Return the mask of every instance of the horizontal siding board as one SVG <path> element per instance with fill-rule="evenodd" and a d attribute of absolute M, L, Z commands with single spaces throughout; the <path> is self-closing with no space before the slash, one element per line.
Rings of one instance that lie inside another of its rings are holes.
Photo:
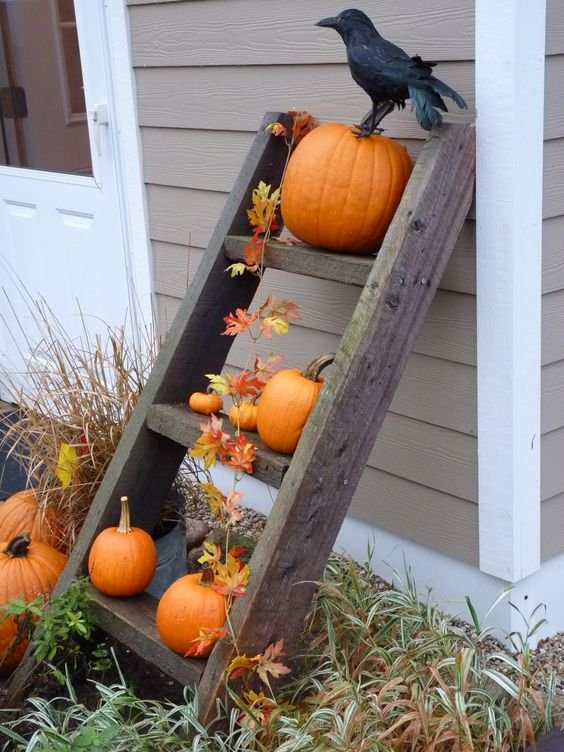
<path fill-rule="evenodd" d="M 546 9 L 546 53 L 550 55 L 559 54 L 564 54 L 564 6 L 561 0 L 547 0 Z"/>
<path fill-rule="evenodd" d="M 544 145 L 544 158 L 543 201 L 543 219 L 564 215 L 564 138 L 560 138 L 555 140 L 546 141 Z"/>
<path fill-rule="evenodd" d="M 544 220 L 542 236 L 543 249 L 542 272 L 542 289 L 544 294 L 564 289 L 564 216 L 559 216 Z"/>
<path fill-rule="evenodd" d="M 564 493 L 543 502 L 541 508 L 541 560 L 545 561 L 558 555 L 564 553 L 564 536 L 561 534 L 564 529 Z"/>
<path fill-rule="evenodd" d="M 131 9 L 130 18 L 133 64 L 137 66 L 212 66 L 284 63 L 314 64 L 344 61 L 344 48 L 335 32 L 316 28 L 314 24 L 320 18 L 336 14 L 343 9 L 342 0 L 310 0 L 306 3 L 294 1 L 289 13 L 288 3 L 269 3 L 267 12 L 257 13 L 257 0 L 229 0 L 229 2 L 198 2 L 164 3 Z M 427 0 L 423 7 L 410 0 L 369 0 L 362 7 L 372 18 L 381 33 L 412 54 L 418 54 L 431 60 L 474 59 L 474 3 L 470 0 Z"/>
<path fill-rule="evenodd" d="M 544 139 L 552 139 L 564 137 L 564 97 L 561 95 L 564 90 L 564 53 L 546 58 L 545 73 L 544 135 Z"/>
<path fill-rule="evenodd" d="M 370 99 L 352 80 L 346 64 L 323 64 L 312 66 L 305 65 L 190 68 L 136 68 L 139 121 L 140 126 L 222 130 L 245 131 L 255 131 L 265 111 L 272 110 L 305 109 L 322 120 L 342 120 L 346 122 L 357 122 L 370 108 Z M 469 109 L 460 115 L 451 114 L 449 119 L 469 121 L 474 117 L 474 83 L 473 64 L 468 62 L 450 62 L 440 66 L 436 73 L 467 99 Z M 403 138 L 423 139 L 426 134 L 418 125 L 410 109 L 403 112 L 395 112 L 384 121 L 390 134 Z"/>
<path fill-rule="evenodd" d="M 544 434 L 555 430 L 564 426 L 564 360 L 543 367 L 541 373 L 541 433 Z"/>
<path fill-rule="evenodd" d="M 478 545 L 478 505 L 427 488 L 390 474 L 370 468 L 365 469 L 349 510 L 352 516 L 418 543 L 438 550 L 447 555 L 477 565 L 479 556 Z"/>
<path fill-rule="evenodd" d="M 545 500 L 560 494 L 564 493 L 564 427 L 559 428 L 543 435 L 541 441 L 541 499 Z"/>

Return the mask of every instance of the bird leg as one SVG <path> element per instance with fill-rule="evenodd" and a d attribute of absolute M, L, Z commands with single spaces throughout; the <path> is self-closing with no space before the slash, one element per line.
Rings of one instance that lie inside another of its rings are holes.
<path fill-rule="evenodd" d="M 358 138 L 370 136 L 373 133 L 382 133 L 384 129 L 379 128 L 378 126 L 382 119 L 393 111 L 394 105 L 394 101 L 387 100 L 374 105 L 371 112 L 367 113 L 359 125 L 355 125 L 356 131 L 353 130 L 353 134 Z"/>

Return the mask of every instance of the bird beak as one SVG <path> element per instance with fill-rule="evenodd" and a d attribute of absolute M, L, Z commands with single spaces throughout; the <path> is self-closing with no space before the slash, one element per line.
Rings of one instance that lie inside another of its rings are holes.
<path fill-rule="evenodd" d="M 320 20 L 315 25 L 322 27 L 337 28 L 340 19 L 336 16 L 334 17 L 327 17 Z"/>

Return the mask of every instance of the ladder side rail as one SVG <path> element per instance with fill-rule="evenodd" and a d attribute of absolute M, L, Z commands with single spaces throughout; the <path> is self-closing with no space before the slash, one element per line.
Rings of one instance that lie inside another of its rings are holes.
<path fill-rule="evenodd" d="M 230 617 L 240 652 L 254 655 L 283 637 L 290 656 L 303 624 L 315 587 L 336 539 L 368 457 L 392 399 L 404 367 L 471 204 L 475 170 L 475 138 L 473 125 L 445 125 L 426 142 L 378 255 L 314 409 L 311 414 L 250 563 L 251 577 L 246 597 L 236 600 Z M 216 699 L 224 694 L 225 671 L 234 652 L 230 643 L 220 641 L 210 656 L 199 686 L 201 720 L 206 723 L 215 717 Z"/>

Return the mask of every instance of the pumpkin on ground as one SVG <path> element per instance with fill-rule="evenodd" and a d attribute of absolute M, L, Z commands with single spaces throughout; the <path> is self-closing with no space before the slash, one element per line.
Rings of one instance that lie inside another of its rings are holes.
<path fill-rule="evenodd" d="M 243 431 L 257 431 L 257 419 L 258 405 L 251 401 L 242 401 L 240 405 L 233 404 L 229 411 L 228 416 L 231 424 Z"/>
<path fill-rule="evenodd" d="M 32 539 L 57 547 L 60 542 L 60 532 L 56 513 L 52 508 L 40 509 L 35 491 L 31 488 L 12 495 L 0 504 L 0 541 L 9 541 L 17 535 L 23 533 L 29 533 Z"/>
<path fill-rule="evenodd" d="M 14 617 L 3 617 L 1 608 L 14 598 L 19 598 L 28 603 L 39 595 L 48 595 L 53 589 L 67 561 L 67 557 L 53 547 L 38 541 L 31 540 L 29 533 L 16 536 L 8 542 L 0 542 L 0 675 L 8 675 L 18 665 L 27 647 L 29 634 L 22 633 Z"/>
<path fill-rule="evenodd" d="M 199 636 L 200 628 L 219 629 L 224 625 L 226 618 L 226 598 L 211 587 L 215 576 L 209 568 L 200 573 L 186 575 L 173 582 L 161 597 L 156 612 L 156 626 L 163 643 L 172 650 L 182 655 L 204 657 L 208 656 L 217 640 L 213 638 L 205 645 L 192 642 Z"/>
<path fill-rule="evenodd" d="M 284 369 L 276 373 L 267 383 L 258 402 L 257 423 L 258 433 L 267 446 L 278 452 L 290 454 L 295 450 L 307 420 L 317 400 L 323 381 L 319 376 L 321 370 L 333 361 L 334 354 L 320 356 L 302 371 L 298 369 Z"/>
<path fill-rule="evenodd" d="M 412 170 L 412 162 L 404 146 L 380 134 L 357 139 L 347 124 L 327 123 L 308 133 L 298 145 L 290 158 L 281 193 L 281 210 L 284 223 L 289 231 L 304 242 L 330 250 L 366 254 L 375 252 L 379 247 L 396 210 Z"/>
<path fill-rule="evenodd" d="M 207 393 L 203 392 L 195 392 L 190 396 L 188 404 L 190 408 L 196 412 L 204 414 L 209 414 L 217 412 L 223 409 L 223 401 L 220 396 L 212 392 Z"/>
<path fill-rule="evenodd" d="M 121 514 L 118 527 L 105 528 L 95 539 L 89 552 L 88 567 L 90 579 L 97 589 L 110 596 L 119 597 L 131 596 L 143 592 L 152 580 L 156 569 L 157 553 L 154 541 L 147 532 L 130 524 L 130 513 L 127 496 L 122 496 L 121 501 Z"/>

